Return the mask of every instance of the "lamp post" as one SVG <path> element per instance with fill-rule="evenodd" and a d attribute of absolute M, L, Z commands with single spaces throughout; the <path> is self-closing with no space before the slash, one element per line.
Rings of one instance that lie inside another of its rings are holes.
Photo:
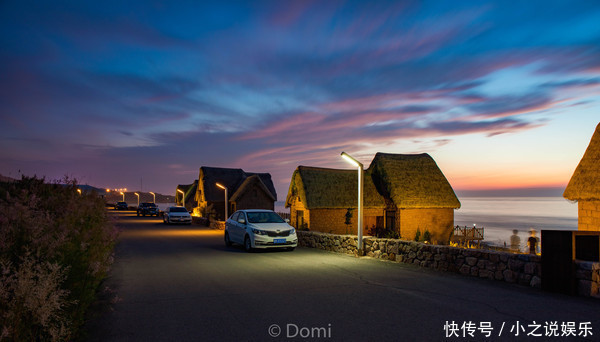
<path fill-rule="evenodd" d="M 358 237 L 358 254 L 361 255 L 363 254 L 363 217 L 362 213 L 363 201 L 363 164 L 358 161 L 343 151 L 341 154 L 342 158 L 354 166 L 358 168 L 358 211 L 357 215 Z"/>
<path fill-rule="evenodd" d="M 140 197 L 139 193 L 136 192 L 135 194 L 137 197 L 137 205 L 139 208 L 140 202 Z"/>
<path fill-rule="evenodd" d="M 124 192 L 120 191 L 122 192 L 119 193 L 123 195 L 123 202 L 125 202 L 125 196 Z"/>
<path fill-rule="evenodd" d="M 77 191 L 79 194 L 80 195 L 82 195 L 82 190 L 78 188 Z"/>
<path fill-rule="evenodd" d="M 228 191 L 227 187 L 219 183 L 216 183 L 216 186 L 224 190 L 225 192 L 225 216 L 224 221 L 227 221 L 228 215 Z"/>
<path fill-rule="evenodd" d="M 181 189 L 177 189 L 177 193 L 178 192 L 182 194 L 182 202 L 184 208 L 185 206 L 185 194 Z"/>
<path fill-rule="evenodd" d="M 153 203 L 155 203 L 155 193 L 153 192 L 148 192 L 153 195 Z"/>

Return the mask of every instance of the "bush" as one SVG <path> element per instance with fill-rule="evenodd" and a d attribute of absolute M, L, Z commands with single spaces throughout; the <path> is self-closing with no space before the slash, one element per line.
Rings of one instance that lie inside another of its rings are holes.
<path fill-rule="evenodd" d="M 374 225 L 371 226 L 371 227 L 366 230 L 367 234 L 367 235 L 374 236 L 378 238 L 399 239 L 400 237 L 399 233 L 398 232 L 394 230 L 390 230 L 383 227 L 378 227 Z"/>
<path fill-rule="evenodd" d="M 0 341 L 9 340 L 54 341 L 67 340 L 73 337 L 77 329 L 83 322 L 85 312 L 95 298 L 96 290 L 107 272 L 112 261 L 112 253 L 117 234 L 116 228 L 108 218 L 103 200 L 95 194 L 78 194 L 75 181 L 64 180 L 68 185 L 46 184 L 43 179 L 23 177 L 21 181 L 0 183 Z"/>
<path fill-rule="evenodd" d="M 429 231 L 427 230 L 426 229 L 423 235 L 423 241 L 426 242 L 431 242 L 431 235 Z"/>

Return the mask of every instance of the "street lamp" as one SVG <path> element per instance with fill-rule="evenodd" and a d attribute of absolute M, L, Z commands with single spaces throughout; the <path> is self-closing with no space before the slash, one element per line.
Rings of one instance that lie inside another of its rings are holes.
<path fill-rule="evenodd" d="M 120 191 L 122 192 L 119 193 L 123 195 L 123 202 L 125 202 L 125 196 L 124 192 Z"/>
<path fill-rule="evenodd" d="M 140 196 L 136 191 L 135 195 L 137 196 L 137 205 L 139 208 L 140 202 Z"/>
<path fill-rule="evenodd" d="M 155 193 L 153 192 L 148 192 L 153 195 L 153 203 L 155 203 Z"/>
<path fill-rule="evenodd" d="M 185 194 L 181 189 L 177 189 L 177 193 L 178 192 L 182 194 L 182 199 L 183 207 L 185 207 Z"/>
<path fill-rule="evenodd" d="M 363 219 L 362 215 L 363 199 L 363 164 L 358 161 L 343 151 L 341 154 L 342 158 L 354 166 L 358 168 L 358 211 L 357 215 L 358 237 L 358 254 L 362 256 L 363 250 Z"/>
<path fill-rule="evenodd" d="M 228 215 L 228 190 L 226 186 L 219 184 L 221 183 L 216 183 L 216 186 L 224 190 L 225 192 L 225 217 L 224 221 L 227 221 Z"/>
<path fill-rule="evenodd" d="M 78 188 L 77 191 L 79 194 L 80 195 L 82 195 L 82 190 Z"/>

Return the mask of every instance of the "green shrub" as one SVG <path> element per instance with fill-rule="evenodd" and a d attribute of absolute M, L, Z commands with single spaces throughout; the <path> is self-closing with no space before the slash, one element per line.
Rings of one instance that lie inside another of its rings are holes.
<path fill-rule="evenodd" d="M 423 241 L 431 242 L 431 235 L 429 231 L 427 230 L 426 229 L 423 235 Z"/>
<path fill-rule="evenodd" d="M 68 340 L 73 337 L 77 329 L 83 322 L 85 312 L 95 298 L 96 290 L 108 271 L 117 234 L 116 228 L 107 215 L 104 200 L 94 194 L 78 194 L 75 181 L 64 180 L 68 185 L 46 184 L 43 179 L 23 177 L 19 182 L 0 182 L 0 341 L 9 340 L 50 341 Z"/>
<path fill-rule="evenodd" d="M 382 237 L 384 238 L 393 239 L 399 239 L 400 237 L 399 233 L 396 231 L 389 230 L 385 230 L 385 231 Z"/>
<path fill-rule="evenodd" d="M 420 242 L 421 234 L 420 229 L 418 228 L 415 235 L 414 241 L 418 242 L 419 240 Z"/>

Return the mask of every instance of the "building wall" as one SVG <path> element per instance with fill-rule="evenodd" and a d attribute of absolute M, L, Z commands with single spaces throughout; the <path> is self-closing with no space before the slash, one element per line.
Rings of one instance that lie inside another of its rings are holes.
<path fill-rule="evenodd" d="M 396 218 L 397 226 L 399 230 L 401 238 L 405 240 L 414 240 L 418 228 L 422 236 L 427 229 L 431 235 L 431 243 L 447 244 L 450 238 L 454 223 L 454 209 L 402 209 L 397 211 Z"/>
<path fill-rule="evenodd" d="M 291 201 L 290 212 L 290 225 L 298 229 L 303 229 L 302 223 L 306 223 L 307 228 L 309 224 L 309 217 L 308 212 L 301 201 L 297 196 Z M 298 211 L 303 212 L 301 222 L 299 222 L 298 215 Z"/>
<path fill-rule="evenodd" d="M 241 195 L 235 203 L 236 210 L 249 209 L 263 209 L 274 210 L 274 202 L 262 189 L 256 186 L 249 189 Z"/>
<path fill-rule="evenodd" d="M 357 234 L 357 212 L 355 207 L 352 211 L 353 216 L 350 225 L 345 225 L 347 209 L 311 209 L 309 212 L 309 230 L 314 231 L 336 234 Z M 366 224 L 370 222 L 375 222 L 375 217 L 379 216 L 383 216 L 384 212 L 382 208 L 371 209 L 366 207 L 363 211 L 364 220 L 363 225 L 364 231 L 363 229 L 364 235 L 367 235 L 368 228 Z"/>
<path fill-rule="evenodd" d="M 584 200 L 578 201 L 578 230 L 595 231 L 600 231 L 600 201 Z"/>

